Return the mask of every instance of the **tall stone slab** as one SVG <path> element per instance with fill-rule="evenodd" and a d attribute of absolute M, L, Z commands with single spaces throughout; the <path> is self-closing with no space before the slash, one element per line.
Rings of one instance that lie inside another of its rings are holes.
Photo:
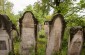
<path fill-rule="evenodd" d="M 49 39 L 49 29 L 50 27 L 49 22 L 51 21 L 45 21 L 44 24 L 45 36 L 46 34 L 47 42 L 46 47 L 47 47 Z"/>
<path fill-rule="evenodd" d="M 45 21 L 44 26 L 45 33 L 47 37 L 48 40 L 49 38 L 49 21 Z"/>
<path fill-rule="evenodd" d="M 50 22 L 50 26 L 49 35 L 49 40 L 47 41 L 48 43 L 47 44 L 46 55 L 50 55 L 57 54 L 59 52 L 60 52 L 61 47 L 62 43 L 63 33 L 64 35 L 65 24 L 64 17 L 60 14 L 58 14 L 54 16 Z"/>
<path fill-rule="evenodd" d="M 8 55 L 11 50 L 11 46 L 9 40 L 9 36 L 6 31 L 7 30 L 4 30 L 0 29 L 0 55 Z"/>
<path fill-rule="evenodd" d="M 83 28 L 80 26 L 76 27 L 72 27 L 70 30 L 70 35 L 68 43 L 68 55 L 82 55 L 80 54 L 82 49 L 83 43 Z"/>
<path fill-rule="evenodd" d="M 37 29 L 38 33 L 42 28 L 42 24 L 37 23 L 39 24 L 37 25 L 38 31 Z"/>
<path fill-rule="evenodd" d="M 11 34 L 11 29 L 12 31 L 11 27 L 12 27 L 9 21 L 9 20 L 8 16 L 4 15 L 0 15 L 0 55 L 7 55 L 11 52 L 13 52 L 12 48 L 12 44 L 11 40 L 12 42 L 11 37 L 12 37 Z M 6 24 L 7 24 L 7 25 L 6 26 Z"/>
<path fill-rule="evenodd" d="M 31 54 L 35 55 L 36 51 L 36 48 L 37 44 L 36 46 L 37 42 L 36 44 L 37 38 L 37 21 L 34 16 L 32 12 L 28 11 L 26 11 L 23 15 L 21 19 L 20 20 L 20 28 L 21 42 L 21 54 L 24 55 L 33 55 Z"/>

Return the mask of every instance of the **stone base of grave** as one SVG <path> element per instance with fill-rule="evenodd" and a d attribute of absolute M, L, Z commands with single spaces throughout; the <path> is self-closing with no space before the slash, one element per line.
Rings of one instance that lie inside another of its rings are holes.
<path fill-rule="evenodd" d="M 12 50 L 11 45 L 11 40 L 10 40 L 8 35 L 6 31 L 4 30 L 0 30 L 0 55 L 8 55 L 11 50 Z"/>
<path fill-rule="evenodd" d="M 34 32 L 34 28 L 23 28 L 22 31 L 22 36 L 21 41 L 22 39 L 21 44 L 21 54 L 24 55 L 33 55 L 31 54 L 35 53 L 35 41 Z"/>

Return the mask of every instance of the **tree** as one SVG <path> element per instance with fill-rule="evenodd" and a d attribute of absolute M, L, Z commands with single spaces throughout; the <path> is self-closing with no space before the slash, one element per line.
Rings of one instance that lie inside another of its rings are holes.
<path fill-rule="evenodd" d="M 3 15 L 4 11 L 4 5 L 6 1 L 7 0 L 0 0 L 0 13 L 2 13 Z"/>

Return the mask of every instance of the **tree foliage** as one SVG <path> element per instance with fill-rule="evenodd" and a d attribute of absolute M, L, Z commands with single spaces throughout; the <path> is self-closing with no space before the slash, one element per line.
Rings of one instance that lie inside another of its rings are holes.
<path fill-rule="evenodd" d="M 19 11 L 17 15 L 14 15 L 13 11 L 12 13 L 13 5 L 12 3 L 7 1 L 8 0 L 0 0 L 0 14 L 4 14 L 8 15 L 10 19 L 11 19 L 13 23 L 17 25 L 17 23 L 20 17 L 22 16 L 25 11 L 32 11 L 37 19 L 38 19 L 39 23 L 43 25 L 45 21 L 50 21 L 53 16 L 58 13 L 60 13 L 64 16 L 65 20 L 67 23 L 67 29 L 68 27 L 79 26 L 85 26 L 85 13 L 82 12 L 85 12 L 85 0 L 78 0 L 80 1 L 76 0 L 60 0 L 64 2 L 58 2 L 58 0 L 36 0 L 38 1 L 33 4 L 35 5 L 28 5 L 23 11 Z M 66 33 L 65 34 L 66 38 L 65 36 L 66 39 L 63 40 L 65 40 L 64 42 L 65 44 L 62 45 L 66 46 L 67 41 L 66 43 L 66 41 L 67 37 L 68 37 Z M 43 34 L 44 36 L 44 31 L 42 31 L 41 30 L 40 35 Z M 65 51 L 67 47 L 65 47 L 64 46 Z M 45 45 L 41 45 L 39 46 L 43 46 Z M 42 55 L 44 54 L 39 53 Z M 83 15 L 80 14 L 83 13 Z M 65 53 L 64 50 L 63 53 Z M 85 55 L 84 53 L 83 55 Z M 52 11 L 54 12 L 51 12 Z"/>

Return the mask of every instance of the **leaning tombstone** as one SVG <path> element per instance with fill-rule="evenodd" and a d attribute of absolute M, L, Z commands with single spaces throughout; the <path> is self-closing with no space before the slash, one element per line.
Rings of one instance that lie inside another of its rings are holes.
<path fill-rule="evenodd" d="M 4 15 L 0 15 L 0 55 L 7 55 L 11 52 L 13 51 L 12 46 L 11 40 L 12 42 L 11 37 L 12 37 L 11 34 L 11 24 L 9 19 L 8 16 Z"/>
<path fill-rule="evenodd" d="M 22 55 L 35 55 L 37 50 L 36 51 L 37 46 L 36 48 L 37 44 L 37 41 L 36 43 L 37 39 L 37 21 L 34 16 L 32 12 L 28 11 L 26 11 L 23 15 L 21 19 L 19 20 L 20 24 L 20 29 L 21 43 L 21 49 L 20 47 L 21 51 L 20 49 Z"/>
<path fill-rule="evenodd" d="M 56 54 L 60 52 L 62 43 L 62 39 L 64 34 L 65 24 L 64 18 L 61 14 L 57 14 L 57 16 L 56 14 L 50 22 L 49 36 L 49 39 L 47 44 L 46 55 L 52 55 Z"/>
<path fill-rule="evenodd" d="M 83 43 L 83 28 L 80 26 L 76 26 L 78 27 L 72 27 L 70 30 L 70 35 L 68 45 L 68 55 L 82 55 L 80 54 L 82 49 Z"/>

